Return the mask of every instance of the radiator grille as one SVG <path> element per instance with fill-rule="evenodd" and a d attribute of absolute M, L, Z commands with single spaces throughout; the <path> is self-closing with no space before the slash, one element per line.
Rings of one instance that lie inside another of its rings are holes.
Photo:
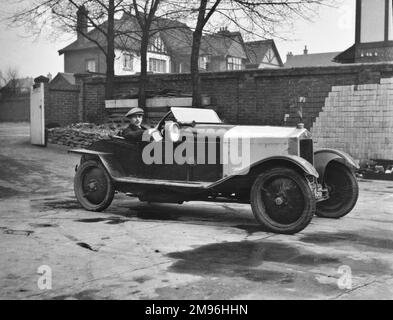
<path fill-rule="evenodd" d="M 304 140 L 300 140 L 300 156 L 312 164 L 314 163 L 313 141 L 312 139 L 302 139 Z"/>

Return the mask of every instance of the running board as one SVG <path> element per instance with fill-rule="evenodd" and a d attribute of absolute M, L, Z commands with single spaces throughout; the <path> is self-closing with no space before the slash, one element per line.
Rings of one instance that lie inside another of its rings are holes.
<path fill-rule="evenodd" d="M 212 185 L 214 183 L 210 182 L 190 182 L 176 181 L 166 180 L 148 179 L 144 179 L 131 177 L 128 177 L 124 178 L 114 178 L 115 181 L 121 183 L 137 184 L 152 185 L 156 185 L 170 187 L 183 187 L 187 188 L 206 189 Z"/>

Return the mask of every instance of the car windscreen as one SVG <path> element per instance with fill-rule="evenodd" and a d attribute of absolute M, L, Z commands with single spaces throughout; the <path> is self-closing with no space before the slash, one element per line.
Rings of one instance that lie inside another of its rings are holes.
<path fill-rule="evenodd" d="M 188 108 L 182 108 L 172 107 L 171 110 L 174 116 L 178 122 L 183 123 L 190 123 L 194 121 L 196 123 L 207 123 L 218 124 L 222 122 L 215 111 L 211 109 Z"/>

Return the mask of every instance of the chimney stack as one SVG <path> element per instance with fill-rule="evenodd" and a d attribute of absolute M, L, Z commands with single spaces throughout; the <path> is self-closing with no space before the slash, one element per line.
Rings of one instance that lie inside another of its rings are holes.
<path fill-rule="evenodd" d="M 292 52 L 288 52 L 287 55 L 287 60 L 289 60 L 292 56 L 293 58 L 293 53 Z"/>
<path fill-rule="evenodd" d="M 226 26 L 224 27 L 220 27 L 220 29 L 218 33 L 219 34 L 225 35 L 229 35 L 231 33 L 228 31 L 228 27 Z"/>
<path fill-rule="evenodd" d="M 77 32 L 77 36 L 78 40 L 83 39 L 84 39 L 83 34 L 87 34 L 88 30 L 88 20 L 87 18 L 88 12 L 84 5 L 83 5 L 81 6 L 80 6 L 77 12 L 77 27 L 76 25 Z"/>
<path fill-rule="evenodd" d="M 308 53 L 308 49 L 306 44 L 304 51 L 304 55 L 307 55 Z"/>

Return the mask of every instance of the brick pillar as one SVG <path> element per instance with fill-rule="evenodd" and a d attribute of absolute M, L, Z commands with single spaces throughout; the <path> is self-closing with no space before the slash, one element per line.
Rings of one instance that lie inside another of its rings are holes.
<path fill-rule="evenodd" d="M 78 122 L 85 122 L 85 85 L 84 80 L 85 80 L 84 76 L 79 74 L 75 74 L 76 82 L 77 85 L 79 89 L 78 106 L 77 111 L 78 109 Z"/>

